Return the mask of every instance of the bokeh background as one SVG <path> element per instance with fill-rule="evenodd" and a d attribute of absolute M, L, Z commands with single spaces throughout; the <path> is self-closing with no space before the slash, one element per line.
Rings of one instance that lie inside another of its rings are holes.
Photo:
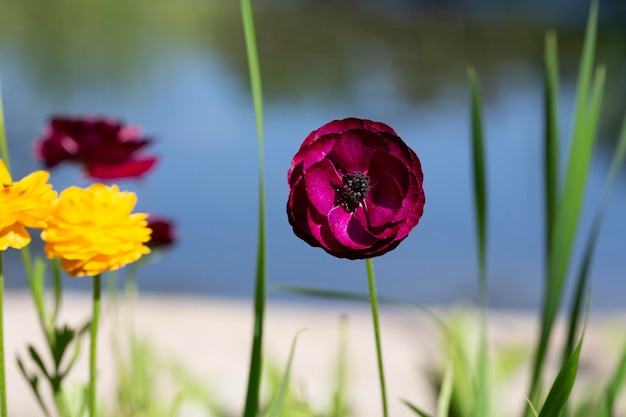
<path fill-rule="evenodd" d="M 287 195 L 286 170 L 305 135 L 330 120 L 353 116 L 389 123 L 420 156 L 425 174 L 426 208 L 420 224 L 398 249 L 375 261 L 379 293 L 427 304 L 473 301 L 477 293 L 469 137 L 469 103 L 465 71 L 468 64 L 476 67 L 482 80 L 485 103 L 489 204 L 489 300 L 492 307 L 533 308 L 539 306 L 542 283 L 542 62 L 544 33 L 549 29 L 558 30 L 562 80 L 562 137 L 569 137 L 577 66 L 588 5 L 588 1 L 397 0 L 393 1 L 261 0 L 253 1 L 265 98 L 265 117 L 269 285 L 286 284 L 366 293 L 365 263 L 335 259 L 294 237 L 284 211 Z M 156 170 L 141 181 L 119 182 L 122 187 L 139 193 L 139 210 L 173 218 L 179 233 L 179 243 L 159 261 L 140 269 L 139 284 L 142 291 L 249 298 L 253 291 L 257 228 L 257 144 L 239 7 L 236 0 L 54 0 L 0 0 L 0 69 L 7 131 L 15 178 L 40 167 L 33 157 L 33 143 L 52 114 L 105 115 L 141 125 L 157 141 L 151 150 L 162 158 Z M 602 0 L 597 59 L 608 66 L 607 90 L 598 144 L 594 155 L 582 232 L 584 237 L 598 203 L 626 105 L 626 1 Z M 606 216 L 592 272 L 592 307 L 599 309 L 623 308 L 626 291 L 626 175 L 622 175 Z M 18 251 L 10 251 L 6 260 L 7 285 L 13 289 L 27 286 Z M 55 168 L 52 178 L 56 189 L 89 183 L 75 166 Z M 89 280 L 66 280 L 67 286 L 77 289 L 90 289 Z M 270 299 L 293 297 L 270 290 Z"/>

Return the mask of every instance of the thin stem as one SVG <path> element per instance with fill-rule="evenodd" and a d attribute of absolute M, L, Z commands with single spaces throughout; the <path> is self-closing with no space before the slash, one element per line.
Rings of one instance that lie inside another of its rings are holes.
<path fill-rule="evenodd" d="M 370 299 L 371 304 L 374 328 L 377 354 L 379 376 L 383 411 L 383 417 L 388 417 L 387 397 L 386 392 L 386 386 L 384 372 L 381 342 L 378 311 L 376 290 L 374 273 L 372 260 L 367 257 L 366 263 L 369 287 Z"/>
<path fill-rule="evenodd" d="M 96 417 L 96 353 L 97 337 L 100 311 L 101 279 L 100 274 L 93 277 L 93 307 L 91 329 L 90 363 L 89 399 L 89 417 Z"/>
<path fill-rule="evenodd" d="M 4 359 L 4 347 L 3 316 L 3 294 L 4 280 L 2 264 L 2 252 L 0 252 L 0 409 L 1 411 L 0 416 L 7 417 L 6 390 L 5 366 Z"/>

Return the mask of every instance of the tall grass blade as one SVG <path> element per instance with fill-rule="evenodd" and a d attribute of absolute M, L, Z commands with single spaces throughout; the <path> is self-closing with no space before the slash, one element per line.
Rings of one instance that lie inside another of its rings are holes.
<path fill-rule="evenodd" d="M 576 348 L 572 354 L 564 364 L 559 372 L 541 409 L 538 417 L 556 417 L 560 416 L 566 405 L 574 383 L 576 378 L 580 353 L 583 339 L 581 338 Z"/>
<path fill-rule="evenodd" d="M 581 60 L 577 91 L 577 101 L 568 162 L 563 185 L 555 209 L 551 234 L 551 244 L 548 250 L 549 255 L 542 308 L 542 320 L 540 337 L 535 355 L 529 393 L 530 400 L 536 402 L 547 349 L 555 318 L 560 306 L 579 220 L 590 161 L 596 134 L 597 120 L 603 85 L 603 70 L 596 74 L 593 90 L 593 97 L 590 104 L 591 79 L 593 70 L 597 25 L 598 3 L 594 0 L 591 5 Z M 526 407 L 526 416 L 530 415 L 530 409 Z"/>
<path fill-rule="evenodd" d="M 4 114 L 2 100 L 2 89 L 0 83 L 0 156 L 6 166 L 8 171 L 11 172 L 9 157 L 7 141 L 6 137 L 5 124 Z"/>
<path fill-rule="evenodd" d="M 482 117 L 482 103 L 478 78 L 476 72 L 473 68 L 469 68 L 468 72 L 471 94 L 471 113 L 474 193 L 478 248 L 479 299 L 481 314 L 479 344 L 477 366 L 477 378 L 475 390 L 476 400 L 473 415 L 477 417 L 481 417 L 489 415 L 488 363 L 487 358 L 487 305 L 488 301 L 487 286 L 487 273 L 486 269 L 487 257 L 486 249 L 487 231 L 487 207 L 486 168 L 484 144 L 484 133 Z"/>
<path fill-rule="evenodd" d="M 290 380 L 291 370 L 298 336 L 307 329 L 300 329 L 294 336 L 291 347 L 286 368 L 278 388 L 271 402 L 268 410 L 267 417 L 278 417 L 281 413 L 282 408 L 288 391 Z"/>
<path fill-rule="evenodd" d="M 547 33 L 545 41 L 545 101 L 544 166 L 545 186 L 544 184 L 545 198 L 545 260 L 547 265 L 549 261 L 555 212 L 558 191 L 559 155 L 559 125 L 558 118 L 559 72 L 557 39 L 555 33 Z"/>
<path fill-rule="evenodd" d="M 256 417 L 258 408 L 262 362 L 262 347 L 266 294 L 267 269 L 266 262 L 266 240 L 264 158 L 263 123 L 263 111 L 261 79 L 252 11 L 250 0 L 241 0 L 242 17 L 253 101 L 255 112 L 258 141 L 259 167 L 259 207 L 258 215 L 259 221 L 255 288 L 254 305 L 254 325 L 248 383 L 244 413 L 244 417 Z"/>
<path fill-rule="evenodd" d="M 626 155 L 626 116 L 625 116 L 612 162 L 608 178 L 603 193 L 600 205 L 595 215 L 591 230 L 586 243 L 584 253 L 583 260 L 577 275 L 576 289 L 574 301 L 569 316 L 569 327 L 568 336 L 563 354 L 564 360 L 571 352 L 573 348 L 579 321 L 582 313 L 583 297 L 588 286 L 588 277 L 597 241 L 606 210 L 613 190 L 619 174 L 623 166 Z"/>

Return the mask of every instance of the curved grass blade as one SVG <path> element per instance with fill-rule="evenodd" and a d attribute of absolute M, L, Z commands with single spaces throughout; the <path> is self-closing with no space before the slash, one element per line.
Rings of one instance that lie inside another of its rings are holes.
<path fill-rule="evenodd" d="M 454 383 L 454 368 L 452 364 L 453 363 L 449 363 L 446 368 L 444 375 L 440 392 L 437 402 L 437 410 L 436 417 L 448 417 L 448 415 L 452 398 Z"/>
<path fill-rule="evenodd" d="M 576 378 L 580 353 L 583 339 L 582 336 L 576 348 L 572 353 L 568 359 L 563 365 L 556 378 L 552 386 L 544 404 L 539 414 L 539 417 L 556 417 L 560 416 L 566 405 L 574 383 Z"/>
<path fill-rule="evenodd" d="M 254 306 L 254 325 L 248 383 L 244 413 L 244 417 L 256 417 L 258 409 L 262 361 L 262 347 L 266 294 L 267 269 L 266 262 L 266 241 L 264 161 L 263 120 L 263 113 L 261 79 L 252 10 L 250 0 L 241 0 L 242 19 L 245 39 L 257 130 L 259 162 L 259 222 L 256 272 Z"/>
<path fill-rule="evenodd" d="M 296 332 L 293 339 L 286 367 L 278 389 L 273 397 L 268 410 L 267 417 L 278 417 L 281 413 L 281 412 L 289 386 L 292 364 L 295 352 L 296 345 L 298 337 L 303 331 L 308 330 L 305 328 Z"/>
<path fill-rule="evenodd" d="M 416 414 L 420 417 L 431 417 L 431 416 L 413 404 L 406 400 L 402 400 L 403 403 L 408 407 Z"/>
<path fill-rule="evenodd" d="M 481 313 L 480 328 L 475 395 L 475 403 L 472 415 L 482 417 L 489 415 L 489 401 L 487 347 L 487 307 L 488 303 L 487 282 L 487 254 L 486 250 L 487 232 L 487 204 L 486 169 L 482 112 L 482 103 L 478 78 L 476 72 L 473 68 L 468 68 L 468 75 L 471 92 L 472 151 L 473 157 L 474 183 L 474 191 L 478 248 L 479 301 Z"/>
<path fill-rule="evenodd" d="M 619 174 L 623 166 L 626 155 L 626 117 L 625 115 L 618 140 L 618 144 L 615 151 L 606 185 L 605 186 L 601 203 L 595 215 L 591 230 L 585 248 L 583 260 L 579 271 L 577 277 L 576 291 L 573 305 L 569 317 L 569 328 L 567 340 L 563 354 L 564 360 L 571 354 L 582 311 L 583 301 L 585 290 L 588 286 L 588 276 L 601 226 L 610 198 Z"/>
<path fill-rule="evenodd" d="M 549 253 L 542 311 L 542 320 L 540 337 L 535 356 L 528 398 L 536 403 L 547 349 L 555 318 L 560 306 L 581 210 L 590 161 L 595 141 L 598 117 L 604 82 L 604 73 L 602 69 L 597 70 L 592 89 L 591 79 L 594 63 L 595 46 L 597 27 L 598 2 L 594 0 L 591 6 L 586 30 L 578 80 L 576 109 L 567 169 L 563 185 L 555 209 L 551 234 L 552 238 Z M 528 406 L 525 412 L 526 416 L 531 415 Z"/>

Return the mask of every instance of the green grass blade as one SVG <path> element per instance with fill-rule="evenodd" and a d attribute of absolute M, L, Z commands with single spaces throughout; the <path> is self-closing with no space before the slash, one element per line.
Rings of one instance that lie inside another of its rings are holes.
<path fill-rule="evenodd" d="M 281 413 L 282 408 L 288 391 L 290 380 L 291 370 L 298 336 L 307 329 L 300 329 L 294 336 L 291 347 L 286 368 L 278 388 L 273 397 L 267 413 L 267 417 L 278 417 Z"/>
<path fill-rule="evenodd" d="M 3 110 L 2 94 L 1 83 L 0 85 L 0 157 L 4 162 L 9 172 L 11 172 L 10 165 L 8 149 L 5 127 L 4 111 Z"/>
<path fill-rule="evenodd" d="M 254 325 L 248 383 L 244 413 L 244 417 L 256 417 L 258 409 L 262 362 L 262 347 L 266 294 L 267 269 L 266 262 L 266 238 L 264 159 L 263 123 L 263 108 L 260 69 L 255 34 L 252 10 L 250 0 L 241 0 L 242 19 L 248 60 L 252 94 L 255 112 L 258 141 L 259 167 L 259 210 L 258 214 L 259 222 L 254 304 Z"/>
<path fill-rule="evenodd" d="M 446 368 L 443 379 L 439 396 L 437 402 L 437 410 L 436 417 L 448 417 L 453 392 L 454 382 L 454 368 L 452 363 L 449 363 Z"/>
<path fill-rule="evenodd" d="M 583 339 L 581 338 L 576 348 L 572 354 L 563 365 L 556 378 L 552 386 L 544 404 L 539 414 L 539 417 L 556 417 L 560 416 L 566 405 L 574 383 L 576 378 L 580 353 Z"/>
<path fill-rule="evenodd" d="M 557 40 L 555 33 L 547 33 L 545 43 L 545 132 L 544 141 L 545 211 L 545 259 L 547 264 L 550 257 L 550 251 L 552 243 L 552 235 L 557 197 L 558 193 L 559 153 L 558 101 L 559 93 L 559 72 Z"/>
<path fill-rule="evenodd" d="M 479 301 L 481 312 L 480 333 L 477 366 L 477 379 L 475 389 L 476 400 L 473 415 L 479 417 L 489 415 L 488 364 L 487 355 L 487 333 L 486 329 L 488 296 L 487 291 L 487 273 L 486 269 L 487 255 L 486 249 L 487 231 L 487 205 L 486 168 L 484 144 L 484 133 L 482 117 L 482 103 L 478 78 L 476 72 L 473 68 L 469 68 L 468 72 L 471 94 L 471 114 L 474 190 L 478 251 Z"/>
<path fill-rule="evenodd" d="M 420 417 L 431 417 L 430 415 L 413 404 L 406 400 L 402 400 L 403 403 L 417 415 Z"/>
<path fill-rule="evenodd" d="M 595 140 L 595 132 L 597 125 L 597 113 L 602 94 L 603 72 L 597 73 L 590 105 L 591 78 L 594 62 L 598 7 L 597 1 L 592 1 L 586 32 L 580 67 L 577 91 L 577 100 L 574 124 L 567 168 L 562 189 L 558 197 L 551 234 L 552 238 L 550 247 L 543 303 L 541 333 L 535 356 L 529 394 L 531 401 L 537 401 L 537 397 L 546 353 L 555 318 L 560 306 L 579 220 L 589 166 Z M 526 407 L 526 416 L 531 412 Z"/>
<path fill-rule="evenodd" d="M 584 295 L 588 286 L 588 278 L 589 272 L 601 226 L 610 198 L 619 174 L 623 166 L 626 155 L 626 116 L 625 116 L 612 162 L 608 178 L 603 193 L 601 203 L 595 215 L 591 230 L 585 247 L 583 259 L 577 278 L 575 297 L 569 316 L 569 326 L 568 337 L 563 355 L 566 359 L 573 350 L 574 344 L 582 310 Z"/>

